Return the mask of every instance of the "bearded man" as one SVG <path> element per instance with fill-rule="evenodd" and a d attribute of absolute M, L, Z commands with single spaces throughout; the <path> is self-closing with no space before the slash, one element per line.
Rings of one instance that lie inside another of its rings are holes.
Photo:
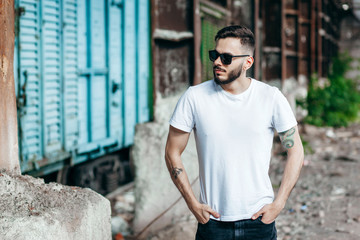
<path fill-rule="evenodd" d="M 190 87 L 179 100 L 170 121 L 170 125 L 165 154 L 165 160 L 173 181 L 183 196 L 189 208 L 198 221 L 196 239 L 212 240 L 251 239 L 273 240 L 277 238 L 275 220 L 283 208 L 298 178 L 303 164 L 304 152 L 297 126 L 297 122 L 290 106 L 283 94 L 276 88 L 246 76 L 246 71 L 253 65 L 254 41 L 254 35 L 248 28 L 241 26 L 229 26 L 220 30 L 215 37 L 216 45 L 214 50 L 209 51 L 209 58 L 213 63 L 214 78 L 199 85 Z M 283 145 L 287 151 L 287 161 L 279 191 L 275 199 L 268 172 L 270 162 L 274 131 L 278 132 Z M 181 159 L 181 155 L 185 148 L 192 130 L 194 130 L 199 164 L 200 197 L 199 201 L 194 195 Z"/>

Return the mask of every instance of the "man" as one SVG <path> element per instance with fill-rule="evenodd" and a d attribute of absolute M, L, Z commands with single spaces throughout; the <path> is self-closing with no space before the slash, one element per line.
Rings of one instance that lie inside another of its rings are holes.
<path fill-rule="evenodd" d="M 170 120 L 170 127 L 166 147 L 165 157 L 167 166 L 173 181 L 183 196 L 189 208 L 199 222 L 195 239 L 223 239 L 227 240 L 236 239 L 276 239 L 275 219 L 283 209 L 293 187 L 298 179 L 303 162 L 303 149 L 294 115 L 286 99 L 278 89 L 251 78 L 246 77 L 246 71 L 253 65 L 254 39 L 253 33 L 245 27 L 239 26 L 229 26 L 220 30 L 215 37 L 216 45 L 215 50 L 209 51 L 209 57 L 213 64 L 214 79 L 189 88 L 180 99 Z M 268 174 L 274 130 L 278 132 L 283 145 L 287 150 L 288 157 L 280 188 L 275 199 L 271 183 Z M 185 148 L 192 130 L 194 130 L 199 162 L 200 200 L 196 199 L 192 190 L 185 170 L 181 160 L 181 155 Z"/>

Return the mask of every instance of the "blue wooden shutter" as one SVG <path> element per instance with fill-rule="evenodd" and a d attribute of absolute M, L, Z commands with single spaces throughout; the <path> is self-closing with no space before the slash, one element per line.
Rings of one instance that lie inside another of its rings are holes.
<path fill-rule="evenodd" d="M 23 100 L 19 108 L 20 155 L 22 172 L 33 167 L 33 163 L 42 158 L 42 131 L 41 124 L 42 120 L 41 111 L 41 94 L 40 89 L 41 83 L 40 79 L 41 73 L 40 64 L 41 66 L 39 38 L 40 40 L 40 30 L 41 28 L 39 23 L 40 19 L 39 1 L 35 0 L 29 0 L 25 1 L 18 1 L 19 7 L 26 9 L 25 12 L 19 19 L 19 29 L 20 29 L 18 37 L 19 57 L 19 85 L 20 87 L 18 97 Z"/>
<path fill-rule="evenodd" d="M 70 151 L 77 147 L 79 131 L 78 118 L 78 87 L 77 64 L 77 0 L 63 0 L 62 16 L 63 22 L 63 36 L 62 40 L 63 44 L 63 75 L 64 97 L 63 95 L 64 103 L 64 108 L 63 112 L 64 116 L 64 143 L 66 151 Z"/>
<path fill-rule="evenodd" d="M 61 39 L 60 0 L 42 0 L 42 32 L 41 37 L 42 65 L 42 85 L 43 119 L 42 123 L 43 129 L 44 155 L 52 160 L 56 160 L 51 157 L 62 150 L 62 96 L 61 98 L 62 90 L 61 52 Z"/>
<path fill-rule="evenodd" d="M 111 122 L 115 120 L 112 117 L 110 104 L 112 104 L 111 85 L 109 77 L 112 77 L 114 81 L 119 83 L 121 80 L 121 71 L 116 71 L 109 72 L 109 51 L 108 32 L 109 22 L 107 13 L 109 12 L 109 1 L 87 0 L 79 0 L 77 8 L 78 14 L 78 37 L 77 41 L 78 49 L 78 79 L 79 137 L 77 153 L 82 156 L 76 159 L 77 162 L 84 161 L 89 157 L 94 158 L 105 154 L 105 148 L 116 145 L 120 142 L 112 135 Z M 121 43 L 114 41 L 115 50 L 119 50 Z M 119 125 L 116 129 L 119 129 L 122 123 L 115 123 Z M 119 41 L 120 35 L 119 33 L 116 40 Z M 92 152 L 90 156 L 85 154 Z M 118 114 L 121 111 L 117 110 Z M 114 133 L 121 133 L 117 131 Z"/>
<path fill-rule="evenodd" d="M 138 48 L 137 57 L 137 71 L 138 75 L 137 77 L 138 85 L 137 83 L 138 97 L 138 102 L 137 106 L 138 116 L 138 122 L 140 123 L 145 122 L 150 120 L 149 97 L 149 47 L 150 41 L 149 37 L 150 33 L 149 26 L 149 0 L 138 0 L 138 4 L 137 11 L 138 11 L 137 18 L 137 50 Z"/>
<path fill-rule="evenodd" d="M 123 99 L 124 95 L 123 90 L 123 66 L 124 62 L 123 55 L 123 36 L 124 38 L 123 29 L 123 5 L 121 1 L 112 1 L 109 5 L 109 13 L 108 20 L 109 18 L 108 31 L 109 37 L 108 42 L 109 68 L 110 96 L 110 136 L 116 139 L 120 147 L 124 146 L 123 145 L 123 136 L 124 132 L 123 127 Z"/>

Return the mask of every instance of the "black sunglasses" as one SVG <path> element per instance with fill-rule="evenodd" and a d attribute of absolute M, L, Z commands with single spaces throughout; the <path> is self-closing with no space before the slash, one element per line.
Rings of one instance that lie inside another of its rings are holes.
<path fill-rule="evenodd" d="M 210 50 L 209 53 L 209 58 L 213 63 L 220 55 L 221 62 L 225 65 L 230 65 L 232 62 L 232 58 L 235 57 L 246 57 L 251 55 L 233 55 L 235 56 L 225 53 L 221 54 L 219 53 L 215 50 Z"/>

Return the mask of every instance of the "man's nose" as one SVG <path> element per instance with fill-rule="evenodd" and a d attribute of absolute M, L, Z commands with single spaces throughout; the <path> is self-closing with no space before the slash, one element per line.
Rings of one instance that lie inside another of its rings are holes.
<path fill-rule="evenodd" d="M 217 66 L 222 65 L 221 59 L 219 55 L 215 60 L 214 62 L 214 66 L 215 65 Z"/>

